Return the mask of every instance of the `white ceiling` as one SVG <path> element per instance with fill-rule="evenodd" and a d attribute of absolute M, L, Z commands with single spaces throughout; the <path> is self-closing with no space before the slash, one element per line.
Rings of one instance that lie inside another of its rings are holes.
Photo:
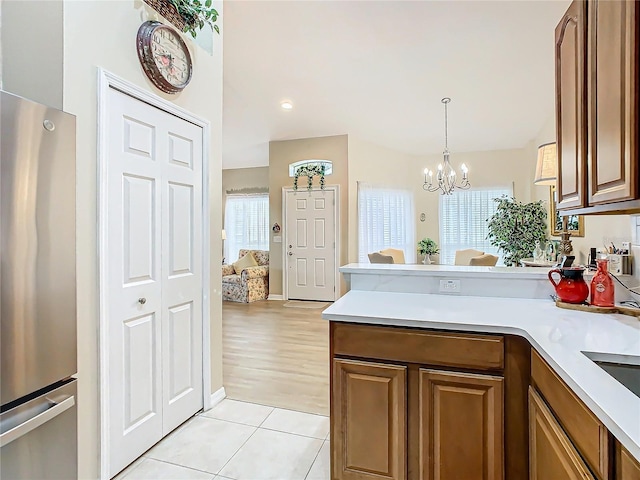
<path fill-rule="evenodd" d="M 346 134 L 406 153 L 421 155 L 442 152 L 444 138 L 442 97 L 452 97 L 449 107 L 449 148 L 455 152 L 520 148 L 536 137 L 554 110 L 554 29 L 570 0 L 538 1 L 233 1 L 224 3 L 223 169 L 268 165 L 268 141 Z M 283 111 L 279 103 L 287 98 L 294 103 L 293 111 Z"/>

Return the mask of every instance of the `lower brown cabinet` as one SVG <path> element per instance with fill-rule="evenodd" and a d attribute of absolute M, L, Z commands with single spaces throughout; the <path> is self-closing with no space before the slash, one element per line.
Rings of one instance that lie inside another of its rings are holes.
<path fill-rule="evenodd" d="M 420 369 L 420 389 L 419 412 L 421 450 L 420 455 L 420 478 L 425 480 L 471 479 L 503 480 L 503 378 L 495 376 L 424 369 Z"/>
<path fill-rule="evenodd" d="M 504 479 L 503 442 L 503 378 L 498 376 L 420 368 L 418 376 L 418 400 L 415 409 L 407 408 L 407 392 L 415 387 L 408 385 L 407 366 L 338 358 L 333 360 L 333 407 L 332 424 L 333 480 L 388 479 L 399 480 L 408 478 L 408 464 L 407 437 L 408 429 L 419 429 L 419 473 L 413 477 L 425 480 L 500 480 Z"/>
<path fill-rule="evenodd" d="M 334 359 L 333 364 L 333 421 L 332 425 L 333 477 L 346 480 L 367 479 L 389 479 L 398 480 L 406 478 L 406 367 L 402 366 L 342 359 Z"/>
<path fill-rule="evenodd" d="M 559 479 L 574 480 L 595 479 L 575 448 L 558 423 L 545 403 L 531 386 L 529 392 L 529 437 L 530 459 L 530 480 L 542 480 Z"/>
<path fill-rule="evenodd" d="M 632 457 L 630 453 L 620 444 L 616 442 L 616 473 L 617 471 L 616 480 L 640 480 L 640 462 Z"/>

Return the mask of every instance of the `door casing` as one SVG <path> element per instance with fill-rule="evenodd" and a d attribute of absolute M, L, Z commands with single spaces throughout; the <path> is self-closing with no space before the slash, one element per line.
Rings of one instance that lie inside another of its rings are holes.
<path fill-rule="evenodd" d="M 210 297 L 210 253 L 209 184 L 210 122 L 99 67 L 98 70 L 97 158 L 98 162 L 98 244 L 99 266 L 99 355 L 100 449 L 100 478 L 108 479 L 109 461 L 109 375 L 109 343 L 107 322 L 109 311 L 107 291 L 108 279 L 107 269 L 108 249 L 108 217 L 107 180 L 108 174 L 107 139 L 108 91 L 112 88 L 128 95 L 134 99 L 148 104 L 170 114 L 199 126 L 203 130 L 202 160 L 202 259 L 204 267 L 202 277 L 202 298 L 203 406 L 206 411 L 211 405 Z"/>
<path fill-rule="evenodd" d="M 336 268 L 334 274 L 335 289 L 334 292 L 334 301 L 340 297 L 339 267 L 340 251 L 340 223 L 339 219 L 340 185 L 327 185 L 324 190 L 328 190 L 333 191 L 335 200 L 334 205 L 334 221 L 335 247 L 334 251 Z M 288 300 L 288 256 L 286 253 L 286 243 L 285 239 L 286 235 L 283 235 L 282 249 L 283 267 L 282 281 L 283 283 L 283 300 Z M 286 232 L 288 227 L 286 224 L 287 214 L 287 203 L 286 199 L 287 192 L 294 192 L 293 187 L 282 187 L 282 211 L 283 231 Z"/>

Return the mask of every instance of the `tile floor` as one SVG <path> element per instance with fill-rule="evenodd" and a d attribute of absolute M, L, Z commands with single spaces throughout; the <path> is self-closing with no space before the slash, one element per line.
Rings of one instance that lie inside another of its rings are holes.
<path fill-rule="evenodd" d="M 147 452 L 118 476 L 115 480 L 301 480 L 329 480 L 329 417 L 304 413 L 226 399 L 212 409 L 192 418 Z"/>

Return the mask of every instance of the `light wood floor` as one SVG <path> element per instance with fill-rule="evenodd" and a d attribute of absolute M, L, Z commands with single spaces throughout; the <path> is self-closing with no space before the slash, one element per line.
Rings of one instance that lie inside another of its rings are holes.
<path fill-rule="evenodd" d="M 323 415 L 329 415 L 329 322 L 320 318 L 323 308 L 313 309 L 284 307 L 284 301 L 267 300 L 246 304 L 223 301 L 223 381 L 228 398 Z"/>

